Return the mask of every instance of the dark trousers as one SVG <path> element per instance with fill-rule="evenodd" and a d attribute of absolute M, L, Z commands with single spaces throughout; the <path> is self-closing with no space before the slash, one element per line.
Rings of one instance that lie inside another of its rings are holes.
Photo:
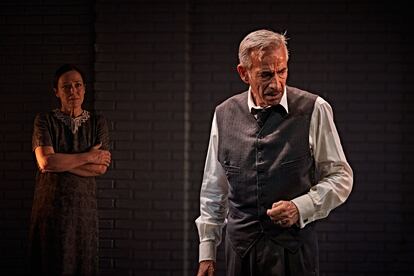
<path fill-rule="evenodd" d="M 253 246 L 243 258 L 233 250 L 230 240 L 226 237 L 225 244 L 227 271 L 226 275 L 229 276 L 318 276 L 318 258 L 313 254 L 308 254 L 306 247 L 304 245 L 294 252 L 292 252 L 282 247 L 264 235 L 253 245 Z"/>

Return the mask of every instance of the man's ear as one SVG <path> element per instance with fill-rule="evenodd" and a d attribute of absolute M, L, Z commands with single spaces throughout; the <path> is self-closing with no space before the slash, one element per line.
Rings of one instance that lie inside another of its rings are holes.
<path fill-rule="evenodd" d="M 55 95 L 55 96 L 59 98 L 57 94 L 57 89 L 55 88 L 53 88 Z"/>
<path fill-rule="evenodd" d="M 237 66 L 237 70 L 241 79 L 247 84 L 249 84 L 249 75 L 245 67 L 240 64 Z"/>

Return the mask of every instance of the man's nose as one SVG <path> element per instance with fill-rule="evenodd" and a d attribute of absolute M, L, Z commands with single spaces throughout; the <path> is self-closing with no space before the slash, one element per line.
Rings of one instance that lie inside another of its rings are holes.
<path fill-rule="evenodd" d="M 269 86 L 271 87 L 271 88 L 279 90 L 281 87 L 281 82 L 278 77 L 277 74 L 271 79 Z"/>

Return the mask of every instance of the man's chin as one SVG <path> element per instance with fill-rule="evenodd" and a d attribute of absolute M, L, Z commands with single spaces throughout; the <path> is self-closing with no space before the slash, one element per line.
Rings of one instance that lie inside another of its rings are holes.
<path fill-rule="evenodd" d="M 268 105 L 276 105 L 280 103 L 282 97 L 278 95 L 279 96 L 268 96 L 265 98 L 267 106 Z"/>

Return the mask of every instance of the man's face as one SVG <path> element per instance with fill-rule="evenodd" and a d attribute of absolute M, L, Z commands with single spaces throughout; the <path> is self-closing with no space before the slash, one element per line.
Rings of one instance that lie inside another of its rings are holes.
<path fill-rule="evenodd" d="M 252 95 L 256 105 L 261 106 L 275 105 L 279 104 L 283 95 L 288 74 L 288 68 L 287 64 L 288 60 L 286 47 L 284 45 L 277 48 L 275 47 L 269 47 L 262 50 L 256 50 L 251 52 L 251 59 L 252 63 L 251 68 L 245 68 L 240 65 L 237 68 L 242 80 L 249 84 L 251 88 Z"/>

